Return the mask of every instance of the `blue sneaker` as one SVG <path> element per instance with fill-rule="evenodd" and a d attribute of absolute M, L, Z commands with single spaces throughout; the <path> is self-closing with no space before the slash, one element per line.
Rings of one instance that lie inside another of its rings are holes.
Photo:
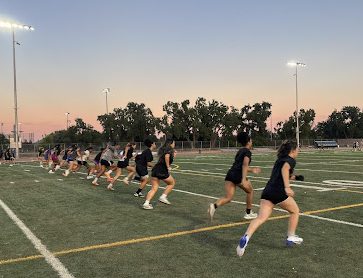
<path fill-rule="evenodd" d="M 286 245 L 289 247 L 291 247 L 295 245 L 300 245 L 303 241 L 304 240 L 296 235 L 291 235 L 293 236 L 288 236 L 286 240 Z"/>
<path fill-rule="evenodd" d="M 236 249 L 238 257 L 242 257 L 244 253 L 248 243 L 248 236 L 246 235 L 244 235 L 240 240 L 238 245 Z"/>

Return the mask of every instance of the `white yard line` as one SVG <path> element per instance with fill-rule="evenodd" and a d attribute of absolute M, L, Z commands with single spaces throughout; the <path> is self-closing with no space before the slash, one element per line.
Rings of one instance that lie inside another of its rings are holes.
<path fill-rule="evenodd" d="M 48 264 L 52 266 L 53 269 L 57 272 L 60 277 L 65 278 L 75 278 L 67 269 L 47 248 L 35 235 L 16 215 L 0 198 L 0 205 L 8 215 L 11 219 L 22 231 L 25 235 L 31 242 L 36 249 L 43 255 Z"/>

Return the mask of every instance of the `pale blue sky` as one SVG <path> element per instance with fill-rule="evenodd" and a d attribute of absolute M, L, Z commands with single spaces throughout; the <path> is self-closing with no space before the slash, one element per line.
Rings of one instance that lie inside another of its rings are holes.
<path fill-rule="evenodd" d="M 287 118 L 293 112 L 295 98 L 293 70 L 286 67 L 286 61 L 297 58 L 309 66 L 300 73 L 300 103 L 303 108 L 315 108 L 319 120 L 326 118 L 333 109 L 348 105 L 363 106 L 363 91 L 361 86 L 363 50 L 363 1 L 356 0 L 342 1 L 314 0 L 296 1 L 278 0 L 274 1 L 190 0 L 108 0 L 104 1 L 86 0 L 71 1 L 39 0 L 0 0 L 0 19 L 33 25 L 36 30 L 32 33 L 20 31 L 15 35 L 22 45 L 17 48 L 17 56 L 19 99 L 19 121 L 23 123 L 23 130 L 43 134 L 55 129 L 65 128 L 65 111 L 71 112 L 71 118 L 80 117 L 97 126 L 95 117 L 105 112 L 104 96 L 100 93 L 104 87 L 111 87 L 110 109 L 126 105 L 128 101 L 144 102 L 157 116 L 161 115 L 162 105 L 168 100 L 180 101 L 184 99 L 194 100 L 199 96 L 222 101 L 226 104 L 241 107 L 248 103 L 267 101 L 272 103 L 274 123 Z M 9 130 L 13 120 L 12 62 L 11 35 L 5 30 L 0 30 L 0 121 L 5 123 L 5 129 Z"/>

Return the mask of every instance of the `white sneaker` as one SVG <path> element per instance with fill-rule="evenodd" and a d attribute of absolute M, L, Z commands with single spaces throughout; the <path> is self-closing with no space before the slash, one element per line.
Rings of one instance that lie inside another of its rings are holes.
<path fill-rule="evenodd" d="M 286 240 L 286 245 L 288 246 L 299 245 L 303 242 L 303 238 L 300 238 L 300 237 L 296 235 L 291 235 L 293 236 L 288 236 Z"/>
<path fill-rule="evenodd" d="M 93 175 L 89 175 L 85 178 L 88 180 L 93 179 L 95 177 Z"/>
<path fill-rule="evenodd" d="M 40 166 L 41 168 L 45 168 L 44 167 L 41 163 Z"/>
<path fill-rule="evenodd" d="M 208 210 L 208 213 L 210 217 L 211 222 L 212 221 L 216 210 L 215 207 L 213 203 L 210 203 Z"/>
<path fill-rule="evenodd" d="M 162 197 L 162 195 L 159 199 L 159 202 L 161 202 L 165 204 L 170 205 L 171 204 L 167 198 L 166 197 Z"/>
<path fill-rule="evenodd" d="M 69 175 L 70 171 L 68 170 L 67 170 L 63 173 L 63 177 L 64 175 L 65 177 Z"/>
<path fill-rule="evenodd" d="M 112 191 L 116 190 L 113 188 L 113 184 L 109 184 L 107 187 L 108 190 Z"/>
<path fill-rule="evenodd" d="M 144 198 L 145 197 L 143 193 L 142 192 L 138 193 L 136 191 L 133 195 L 136 197 Z"/>
<path fill-rule="evenodd" d="M 99 185 L 97 181 L 92 181 L 92 185 L 97 186 Z"/>
<path fill-rule="evenodd" d="M 52 174 L 56 173 L 52 170 L 51 170 L 47 173 Z"/>
<path fill-rule="evenodd" d="M 247 219 L 248 220 L 257 218 L 258 214 L 253 212 L 251 209 L 251 212 L 249 214 L 245 213 L 244 218 L 245 219 Z"/>
<path fill-rule="evenodd" d="M 152 210 L 153 208 L 154 207 L 150 204 L 145 204 L 144 202 L 143 207 L 143 209 L 148 210 Z"/>
<path fill-rule="evenodd" d="M 240 257 L 242 257 L 244 253 L 248 243 L 248 240 L 246 235 L 244 235 L 240 240 L 238 245 L 236 249 L 237 255 Z"/>
<path fill-rule="evenodd" d="M 129 181 L 127 177 L 126 176 L 123 180 L 123 182 L 127 185 L 129 185 Z"/>

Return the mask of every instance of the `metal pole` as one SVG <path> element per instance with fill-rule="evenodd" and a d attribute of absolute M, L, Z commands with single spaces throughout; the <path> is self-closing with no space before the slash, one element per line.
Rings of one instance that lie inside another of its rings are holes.
<path fill-rule="evenodd" d="M 66 115 L 66 125 L 67 131 L 69 128 L 69 114 L 71 113 L 67 112 Z"/>
<path fill-rule="evenodd" d="M 298 69 L 298 64 L 296 64 L 296 70 L 295 74 L 296 84 L 296 136 L 297 146 L 300 147 L 299 129 L 299 114 L 298 97 L 298 72 L 297 67 Z"/>
<path fill-rule="evenodd" d="M 12 31 L 13 47 L 13 67 L 14 73 L 13 71 L 14 77 L 14 101 L 15 121 L 15 128 L 14 133 L 15 141 L 16 147 L 15 145 L 16 151 L 16 159 L 20 158 L 19 157 L 19 150 L 18 125 L 18 114 L 17 95 L 17 91 L 16 72 L 16 66 L 15 49 L 15 45 L 16 43 L 15 38 L 15 34 L 14 27 L 12 27 Z"/>
<path fill-rule="evenodd" d="M 108 115 L 108 100 L 107 93 L 108 95 L 108 90 L 105 90 L 106 98 L 106 112 Z"/>

